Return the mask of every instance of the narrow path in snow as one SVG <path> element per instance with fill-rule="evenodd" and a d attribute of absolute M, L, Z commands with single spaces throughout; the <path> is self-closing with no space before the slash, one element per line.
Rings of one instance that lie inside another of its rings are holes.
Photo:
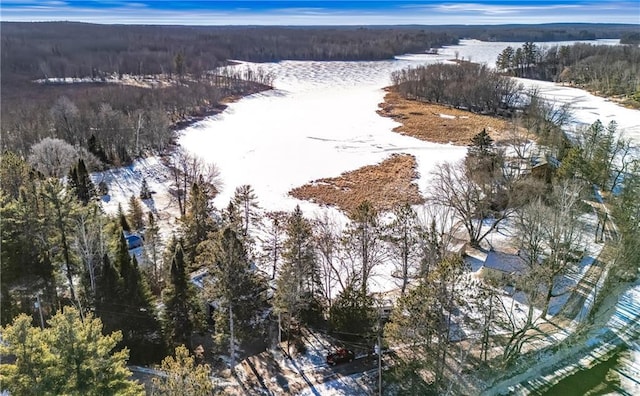
<path fill-rule="evenodd" d="M 559 313 L 549 320 L 552 323 L 562 329 L 574 327 L 576 320 L 585 306 L 585 304 L 596 286 L 602 275 L 607 263 L 613 261 L 613 249 L 610 245 L 606 245 L 600 255 L 596 258 L 587 271 L 574 288 L 567 302 L 564 304 Z"/>
<path fill-rule="evenodd" d="M 608 358 L 622 347 L 636 344 L 640 337 L 640 285 L 631 285 L 622 286 L 612 292 L 597 309 L 585 332 L 570 337 L 555 349 L 542 351 L 532 356 L 527 369 L 523 372 L 517 373 L 521 369 L 522 365 L 514 369 L 512 374 L 505 377 L 483 392 L 483 395 L 520 394 L 525 395 L 534 392 L 538 393 L 549 388 L 563 379 L 581 369 L 585 369 Z M 613 247 L 606 246 L 597 261 L 606 264 L 602 268 L 584 276 L 592 279 L 584 282 L 592 282 L 595 274 L 604 270 L 614 260 Z M 568 307 L 560 322 L 561 327 L 577 309 L 579 316 L 583 308 L 578 304 L 586 299 L 577 296 Z"/>

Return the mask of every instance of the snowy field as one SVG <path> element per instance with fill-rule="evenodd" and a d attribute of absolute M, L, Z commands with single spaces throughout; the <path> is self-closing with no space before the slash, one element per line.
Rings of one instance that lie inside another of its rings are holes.
<path fill-rule="evenodd" d="M 107 214 L 114 215 L 118 212 L 118 205 L 121 205 L 126 214 L 131 196 L 139 197 L 143 179 L 147 181 L 149 189 L 152 193 L 152 199 L 142 200 L 144 211 L 153 213 L 158 223 L 162 239 L 166 241 L 177 227 L 179 212 L 177 201 L 170 193 L 171 182 L 169 177 L 168 170 L 165 165 L 161 163 L 158 156 L 135 160 L 130 166 L 112 169 L 102 172 L 91 173 L 91 178 L 96 186 L 103 181 L 108 185 L 108 194 L 102 197 L 101 202 L 102 207 Z"/>

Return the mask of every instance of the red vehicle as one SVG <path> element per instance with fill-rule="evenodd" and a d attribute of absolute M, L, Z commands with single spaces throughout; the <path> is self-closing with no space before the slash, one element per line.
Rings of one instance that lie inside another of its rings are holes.
<path fill-rule="evenodd" d="M 344 348 L 340 348 L 335 352 L 327 355 L 326 360 L 327 364 L 333 366 L 339 363 L 348 362 L 352 362 L 355 356 L 353 351 Z"/>

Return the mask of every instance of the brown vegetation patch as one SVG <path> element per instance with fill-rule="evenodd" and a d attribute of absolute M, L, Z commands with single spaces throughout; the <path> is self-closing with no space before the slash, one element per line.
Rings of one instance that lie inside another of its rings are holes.
<path fill-rule="evenodd" d="M 417 185 L 413 182 L 418 176 L 415 157 L 408 154 L 393 154 L 391 157 L 378 164 L 365 166 L 356 170 L 344 173 L 338 177 L 320 179 L 300 187 L 294 188 L 289 194 L 299 199 L 312 201 L 319 204 L 335 206 L 348 213 L 354 210 L 364 199 L 369 201 L 379 210 L 389 210 L 401 203 L 418 204 L 424 202 Z"/>
<path fill-rule="evenodd" d="M 505 139 L 509 125 L 509 121 L 495 117 L 477 114 L 467 111 L 456 109 L 448 106 L 406 99 L 392 89 L 386 89 L 385 102 L 380 104 L 379 114 L 393 119 L 403 124 L 393 129 L 395 132 L 414 137 L 421 140 L 438 143 L 451 143 L 455 145 L 467 145 L 471 142 L 471 138 L 486 128 L 487 133 L 497 142 Z"/>

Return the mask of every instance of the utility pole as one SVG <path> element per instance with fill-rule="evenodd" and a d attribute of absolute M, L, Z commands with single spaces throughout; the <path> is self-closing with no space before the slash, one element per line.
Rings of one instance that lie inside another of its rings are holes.
<path fill-rule="evenodd" d="M 379 396 L 382 396 L 382 339 L 382 330 L 381 317 L 379 312 L 378 319 L 378 331 L 377 338 L 378 360 L 378 392 Z"/>
<path fill-rule="evenodd" d="M 278 348 L 281 348 L 282 337 L 281 330 L 281 313 L 282 312 L 278 311 Z"/>
<path fill-rule="evenodd" d="M 137 126 L 135 134 L 135 143 L 136 147 L 135 148 L 136 152 L 136 156 L 138 156 L 140 155 L 139 148 L 139 136 L 142 125 L 142 113 L 139 113 L 138 115 L 138 119 Z"/>
<path fill-rule="evenodd" d="M 232 304 L 230 300 L 229 303 L 229 309 L 230 331 L 230 367 L 232 374 L 233 372 L 233 367 L 235 366 L 234 341 L 234 325 L 233 321 Z"/>
<path fill-rule="evenodd" d="M 36 296 L 37 302 L 36 302 L 38 310 L 39 310 L 40 324 L 41 322 L 41 329 L 44 329 L 44 322 L 41 303 L 40 297 L 40 293 L 37 293 Z"/>

